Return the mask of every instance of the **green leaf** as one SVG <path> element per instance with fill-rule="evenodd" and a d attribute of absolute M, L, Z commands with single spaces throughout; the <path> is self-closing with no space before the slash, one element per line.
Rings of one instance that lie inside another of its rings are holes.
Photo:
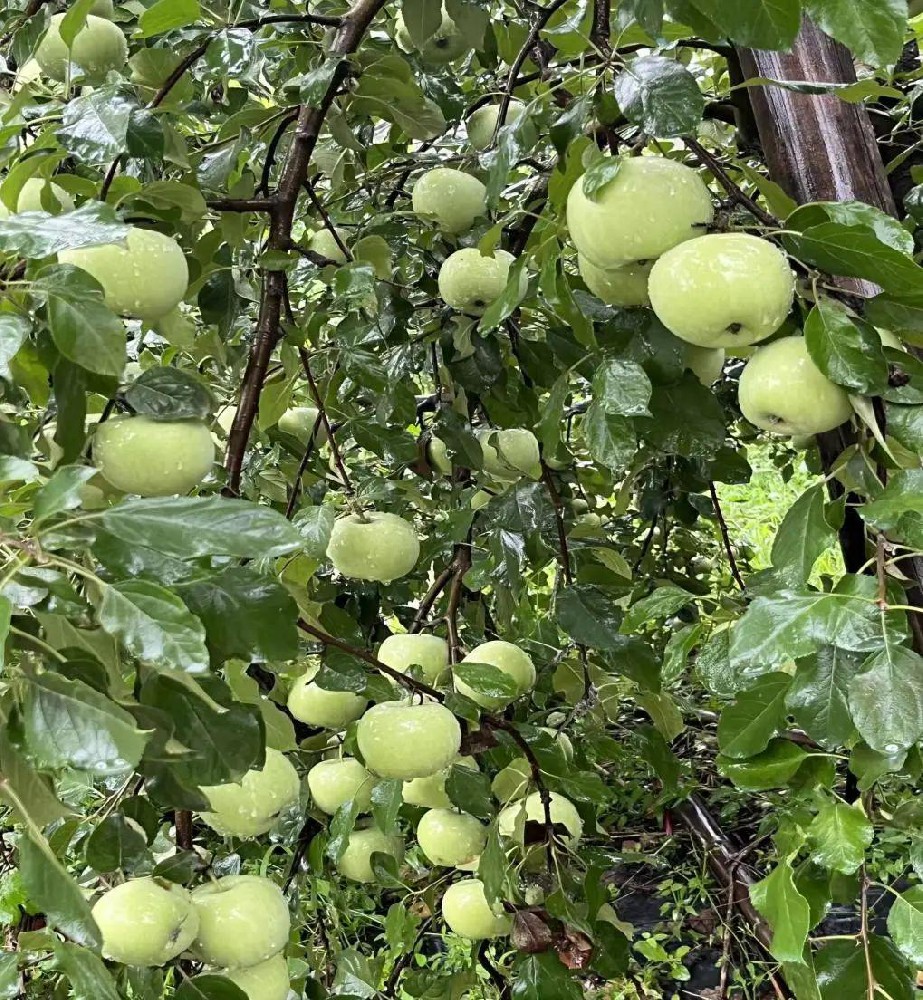
<path fill-rule="evenodd" d="M 149 38 L 177 28 L 185 27 L 195 22 L 201 15 L 199 0 L 158 0 L 152 6 L 142 12 L 138 22 L 141 37 Z"/>
<path fill-rule="evenodd" d="M 267 558 L 282 555 L 302 547 L 301 537 L 296 528 L 276 511 L 247 501 L 212 496 L 208 497 L 138 499 L 125 501 L 97 515 L 107 531 L 126 542 L 145 545 L 162 553 L 184 559 L 206 556 L 230 556 L 240 558 Z"/>
<path fill-rule="evenodd" d="M 70 6 L 60 24 L 58 30 L 61 38 L 68 48 L 72 48 L 75 37 L 86 24 L 86 17 L 91 11 L 93 0 L 77 0 Z"/>
<path fill-rule="evenodd" d="M 401 7 L 401 14 L 404 25 L 417 49 L 421 49 L 426 42 L 435 34 L 442 24 L 442 11 L 441 7 L 426 0 L 402 0 Z"/>
<path fill-rule="evenodd" d="M 827 221 L 834 221 L 847 226 L 862 225 L 871 228 L 882 242 L 912 257 L 914 250 L 913 236 L 900 221 L 869 204 L 859 201 L 845 201 L 843 202 L 813 202 L 796 208 L 786 217 L 786 228 L 799 231 Z"/>
<path fill-rule="evenodd" d="M 648 596 L 638 601 L 628 609 L 619 630 L 624 634 L 633 633 L 654 622 L 659 622 L 673 615 L 696 599 L 695 596 L 682 588 L 672 584 L 666 584 L 657 588 Z"/>
<path fill-rule="evenodd" d="M 849 703 L 855 725 L 861 736 L 873 749 L 889 754 L 912 746 L 923 737 L 923 688 L 920 684 L 920 678 L 923 674 L 923 657 L 911 649 L 885 642 L 883 648 L 864 662 L 862 672 L 853 679 L 849 694 Z"/>
<path fill-rule="evenodd" d="M 488 775 L 464 765 L 455 764 L 451 767 L 446 779 L 445 790 L 453 805 L 464 812 L 484 820 L 490 819 L 494 813 L 492 802 L 491 781 Z"/>
<path fill-rule="evenodd" d="M 771 559 L 774 569 L 778 570 L 790 584 L 797 586 L 806 584 L 816 561 L 836 540 L 836 532 L 827 521 L 825 503 L 825 488 L 820 483 L 804 492 L 787 511 L 773 541 Z"/>
<path fill-rule="evenodd" d="M 709 458 L 717 454 L 724 445 L 727 431 L 724 413 L 714 394 L 699 382 L 693 375 L 689 374 L 680 381 L 670 385 L 655 385 L 649 406 L 651 416 L 636 418 L 638 431 L 645 441 L 666 454 L 681 455 L 686 458 L 705 457 Z"/>
<path fill-rule="evenodd" d="M 49 671 L 28 679 L 22 711 L 23 726 L 27 745 L 32 756 L 42 767 L 70 767 L 100 775 L 123 774 L 136 767 L 141 758 L 148 735 L 138 729 L 132 717 L 117 704 L 82 681 L 69 679 Z"/>
<path fill-rule="evenodd" d="M 596 160 L 582 176 L 582 187 L 583 193 L 589 200 L 595 200 L 594 196 L 615 179 L 621 167 L 621 159 L 616 157 L 603 157 Z"/>
<path fill-rule="evenodd" d="M 98 872 L 105 873 L 121 869 L 131 869 L 147 854 L 147 841 L 143 830 L 135 823 L 129 821 L 121 814 L 106 816 L 92 832 L 86 843 L 85 855 L 87 864 Z"/>
<path fill-rule="evenodd" d="M 814 656 L 799 660 L 795 675 L 787 696 L 787 705 L 797 724 L 822 746 L 832 749 L 847 745 L 855 731 L 848 705 L 849 690 L 862 665 L 863 656 L 831 646 L 821 648 Z"/>
<path fill-rule="evenodd" d="M 470 687 L 478 694 L 492 698 L 516 698 L 520 693 L 519 685 L 513 678 L 495 666 L 488 664 L 467 661 L 456 664 L 453 668 L 453 676 Z"/>
<path fill-rule="evenodd" d="M 822 867 L 846 874 L 852 874 L 861 866 L 865 858 L 866 849 L 870 846 L 874 837 L 874 828 L 860 808 L 837 799 L 822 806 L 807 830 L 811 851 L 811 859 Z"/>
<path fill-rule="evenodd" d="M 888 366 L 883 353 L 880 337 L 874 328 L 865 323 L 854 321 L 843 306 L 830 299 L 820 297 L 805 321 L 804 328 L 805 341 L 810 355 L 815 364 L 828 379 L 850 390 L 870 395 L 887 388 Z"/>
<path fill-rule="evenodd" d="M 614 12 L 616 25 L 623 30 L 635 23 L 645 30 L 649 36 L 655 37 L 659 36 L 663 25 L 664 13 L 664 5 L 663 0 L 621 0 Z"/>
<path fill-rule="evenodd" d="M 718 725 L 718 742 L 723 754 L 730 758 L 748 758 L 765 750 L 774 734 L 784 724 L 785 712 L 785 697 L 791 682 L 791 676 L 783 673 L 769 673 L 761 677 L 752 687 L 740 693 L 734 703 L 723 710 Z"/>
<path fill-rule="evenodd" d="M 732 781 L 735 786 L 743 790 L 756 791 L 784 787 L 800 768 L 807 756 L 805 751 L 789 740 L 783 739 L 772 739 L 764 751 L 746 760 L 737 760 L 719 755 L 717 761 L 720 772 Z"/>
<path fill-rule="evenodd" d="M 694 76 L 677 60 L 650 55 L 638 58 L 616 77 L 614 84 L 614 95 L 623 113 L 628 120 L 640 126 L 650 135 L 660 137 L 676 136 L 696 132 L 705 106 L 705 99 Z"/>
<path fill-rule="evenodd" d="M 746 3 L 726 3 L 721 0 L 691 0 L 695 7 L 721 29 L 732 41 L 741 46 L 764 49 L 779 50 L 789 49 L 799 31 L 801 19 L 801 0 L 758 0 Z"/>
<path fill-rule="evenodd" d="M 892 472 L 885 488 L 875 499 L 867 503 L 863 509 L 863 516 L 869 523 L 888 534 L 893 540 L 901 542 L 908 547 L 919 550 L 923 549 L 923 469 L 907 469 Z"/>
<path fill-rule="evenodd" d="M 214 403 L 211 393 L 202 380 L 184 370 L 168 366 L 155 366 L 142 373 L 123 393 L 123 399 L 135 412 L 156 420 L 206 420 L 212 411 Z"/>
<path fill-rule="evenodd" d="M 893 941 L 904 956 L 918 968 L 923 966 L 923 886 L 916 885 L 896 897 L 888 914 L 887 927 Z"/>
<path fill-rule="evenodd" d="M 36 495 L 34 503 L 34 521 L 39 522 L 64 511 L 77 508 L 81 505 L 80 488 L 95 475 L 95 470 L 84 466 L 62 466 L 55 470 L 52 476 Z"/>
<path fill-rule="evenodd" d="M 593 648 L 608 649 L 617 649 L 620 642 L 619 630 L 622 619 L 621 611 L 606 594 L 594 587 L 583 585 L 573 585 L 561 588 L 555 599 L 555 612 L 558 625 L 576 642 Z"/>
<path fill-rule="evenodd" d="M 0 785 L 0 799 L 13 808 L 15 816 L 22 822 L 27 815 L 41 828 L 69 815 L 72 811 L 57 799 L 53 783 L 34 769 L 26 757 L 10 741 L 8 732 L 0 730 L 0 774 L 2 778 Z M 15 802 L 22 803 L 26 811 L 24 815 L 17 815 Z M 11 795 L 4 795 L 4 787 L 10 789 Z"/>
<path fill-rule="evenodd" d="M 769 924 L 773 932 L 770 953 L 779 961 L 800 964 L 804 962 L 803 954 L 810 926 L 810 909 L 807 899 L 799 893 L 794 883 L 792 869 L 788 860 L 782 860 L 767 877 L 753 885 L 750 890 L 750 898 L 756 908 Z"/>
<path fill-rule="evenodd" d="M 189 610 L 180 598 L 168 590 L 148 581 L 135 580 L 116 583 L 104 589 L 98 614 L 99 622 L 103 629 L 120 640 L 132 655 L 149 664 L 196 673 L 206 670 L 209 664 L 209 657 L 205 642 L 205 630 L 201 622 Z"/>
<path fill-rule="evenodd" d="M 823 1000 L 868 1000 L 868 980 L 865 951 L 859 942 L 854 940 L 837 940 L 829 943 L 815 954 L 815 966 Z M 868 958 L 879 994 L 892 1000 L 914 1000 L 916 993 L 909 967 L 891 942 L 875 934 L 870 934 L 868 941 Z"/>
<path fill-rule="evenodd" d="M 134 98 L 127 97 L 114 87 L 106 86 L 72 99 L 64 105 L 61 125 L 56 132 L 58 139 L 65 148 L 84 163 L 102 166 L 126 151 L 131 117 L 141 107 Z M 98 209 L 104 207 L 97 202 L 88 202 L 76 211 L 83 212 L 95 205 Z M 73 219 L 77 213 L 67 213 L 57 219 Z M 98 242 L 114 242 L 113 238 Z"/>
<path fill-rule="evenodd" d="M 632 421 L 626 417 L 608 415 L 602 405 L 595 401 L 590 403 L 583 420 L 582 428 L 587 447 L 593 460 L 605 467 L 615 470 L 627 467 L 633 458 L 637 447 L 636 435 Z"/>
<path fill-rule="evenodd" d="M 894 64 L 900 59 L 907 17 L 907 8 L 904 0 L 804 0 L 806 11 L 820 28 L 849 49 L 857 61 L 876 67 Z"/>
<path fill-rule="evenodd" d="M 568 970 L 553 950 L 527 956 L 515 965 L 513 972 L 513 983 L 512 994 L 513 1000 L 582 1000 L 584 992 L 578 981 Z"/>
<path fill-rule="evenodd" d="M 607 414 L 627 417 L 638 416 L 649 416 L 648 405 L 652 392 L 651 383 L 642 367 L 634 361 L 617 358 L 604 361 L 597 369 L 593 379 L 592 389 L 594 402 Z"/>
<path fill-rule="evenodd" d="M 247 1000 L 248 994 L 226 977 L 215 973 L 204 973 L 184 980 L 175 992 L 175 1000 Z"/>
<path fill-rule="evenodd" d="M 381 779 L 373 786 L 371 794 L 372 812 L 376 825 L 384 832 L 389 834 L 394 833 L 399 812 L 403 801 L 402 796 L 402 790 L 403 782 L 399 779 Z"/>
<path fill-rule="evenodd" d="M 30 331 L 30 323 L 25 317 L 17 315 L 0 313 L 0 378 L 11 379 L 10 363 L 27 339 Z"/>

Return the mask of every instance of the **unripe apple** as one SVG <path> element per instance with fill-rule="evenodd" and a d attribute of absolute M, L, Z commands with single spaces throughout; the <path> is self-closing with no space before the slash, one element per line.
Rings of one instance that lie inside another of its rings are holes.
<path fill-rule="evenodd" d="M 219 974 L 227 978 L 245 993 L 249 1000 L 286 1000 L 290 986 L 287 962 L 283 955 L 277 954 L 271 958 L 252 967 L 233 970 L 220 970 Z"/>
<path fill-rule="evenodd" d="M 310 666 L 293 684 L 288 697 L 287 704 L 288 709 L 295 718 L 309 725 L 340 731 L 363 714 L 369 701 L 362 695 L 347 691 L 335 691 L 322 688 L 313 680 L 319 671 L 319 666 Z"/>
<path fill-rule="evenodd" d="M 294 437 L 301 443 L 306 446 L 316 425 L 315 444 L 323 444 L 326 440 L 326 430 L 322 421 L 317 423 L 318 411 L 314 406 L 297 406 L 289 409 L 279 418 L 277 426 L 280 431 Z"/>
<path fill-rule="evenodd" d="M 683 341 L 712 348 L 754 344 L 767 338 L 781 326 L 791 309 L 795 288 L 794 277 L 786 257 L 774 244 L 746 233 L 721 233 L 707 235 L 686 242 L 665 253 L 652 268 L 648 287 L 652 308 L 663 324 Z"/>
<path fill-rule="evenodd" d="M 622 157 L 618 173 L 610 182 L 589 197 L 583 192 L 583 176 L 577 179 L 570 191 L 567 202 L 567 225 L 576 248 L 587 260 L 598 268 L 611 269 L 633 262 L 654 260 L 676 245 L 702 234 L 714 219 L 714 208 L 708 190 L 696 171 L 676 161 L 657 156 Z"/>
<path fill-rule="evenodd" d="M 582 255 L 578 253 L 578 266 L 579 272 L 590 292 L 607 304 L 620 307 L 634 307 L 649 305 L 648 288 L 648 280 L 654 261 L 624 264 L 620 267 L 609 269 L 598 268 Z"/>
<path fill-rule="evenodd" d="M 524 800 L 508 806 L 501 810 L 498 820 L 500 834 L 517 842 L 522 846 L 524 842 L 524 824 L 528 822 L 545 824 L 545 812 L 541 794 L 536 791 L 528 795 Z M 550 791 L 550 815 L 554 826 L 563 826 L 568 834 L 563 839 L 567 847 L 575 847 L 583 832 L 583 822 L 573 803 L 564 796 Z"/>
<path fill-rule="evenodd" d="M 467 879 L 450 885 L 443 896 L 441 906 L 443 918 L 451 931 L 462 936 L 475 940 L 493 939 L 509 934 L 512 927 L 512 919 L 498 904 L 496 909 L 492 908 L 486 900 L 483 883 L 477 879 Z"/>
<path fill-rule="evenodd" d="M 715 348 L 703 347 L 686 343 L 683 352 L 684 367 L 690 370 L 704 386 L 709 387 L 721 377 L 726 355 L 724 348 Z"/>
<path fill-rule="evenodd" d="M 206 477 L 211 470 L 215 457 L 214 445 L 207 426 L 196 421 L 155 421 L 143 416 L 117 415 L 98 425 L 93 437 L 93 461 L 106 480 L 117 489 L 147 497 L 186 494 Z"/>
<path fill-rule="evenodd" d="M 363 883 L 374 882 L 375 876 L 372 866 L 372 855 L 378 853 L 390 855 L 400 864 L 403 858 L 404 846 L 402 839 L 398 836 L 388 836 L 375 826 L 370 826 L 366 828 L 353 830 L 349 837 L 348 845 L 338 861 L 336 866 L 341 875 L 348 879 Z"/>
<path fill-rule="evenodd" d="M 486 844 L 487 828 L 474 816 L 449 808 L 434 808 L 425 813 L 419 822 L 416 833 L 418 843 L 425 856 L 435 865 L 454 867 L 468 864 L 478 857 Z"/>
<path fill-rule="evenodd" d="M 31 177 L 25 181 L 20 190 L 17 200 L 16 213 L 43 211 L 48 211 L 42 204 L 43 197 L 51 200 L 55 207 L 51 210 L 51 214 L 73 211 L 75 207 L 74 201 L 68 192 L 59 185 L 44 178 Z M 0 200 L 0 219 L 9 218 L 11 213 L 4 203 Z"/>
<path fill-rule="evenodd" d="M 92 915 L 102 934 L 102 954 L 110 960 L 133 966 L 163 966 L 190 946 L 198 931 L 199 919 L 189 894 L 182 886 L 148 877 L 131 880 L 116 886 L 105 893 L 92 907 Z"/>
<path fill-rule="evenodd" d="M 421 676 L 428 684 L 435 684 L 447 670 L 449 665 L 449 655 L 448 646 L 445 640 L 437 636 L 429 634 L 396 634 L 386 637 L 378 650 L 378 659 L 395 670 L 406 672 L 415 665 L 421 668 Z"/>
<path fill-rule="evenodd" d="M 412 524 L 394 514 L 367 510 L 362 515 L 352 514 L 340 518 L 335 522 L 327 548 L 327 555 L 336 570 L 343 575 L 351 578 L 389 583 L 410 573 L 416 564 L 420 549 L 418 538 Z"/>
<path fill-rule="evenodd" d="M 847 393 L 825 377 L 812 361 L 803 337 L 783 337 L 762 348 L 749 360 L 740 376 L 739 391 L 739 405 L 744 416 L 758 427 L 776 434 L 792 436 L 811 435 L 831 430 L 850 419 L 853 412 Z"/>
<path fill-rule="evenodd" d="M 480 430 L 476 435 L 482 448 L 484 471 L 497 480 L 511 482 L 519 480 L 523 475 L 536 480 L 540 479 L 542 474 L 538 441 L 530 430 L 519 428 L 498 430 Z"/>
<path fill-rule="evenodd" d="M 339 244 L 329 229 L 325 227 L 313 233 L 310 237 L 308 243 L 308 249 L 340 265 L 345 264 L 348 258 Z M 346 243 L 341 234 L 337 232 L 345 246 Z"/>
<path fill-rule="evenodd" d="M 486 104 L 476 109 L 467 119 L 467 134 L 469 143 L 475 150 L 482 151 L 488 149 L 492 144 L 497 128 L 501 104 Z M 503 125 L 508 125 L 519 119 L 525 110 L 525 106 L 520 100 L 510 99 Z"/>
<path fill-rule="evenodd" d="M 445 476 L 451 474 L 453 466 L 447 450 L 446 443 L 436 436 L 432 436 L 427 443 L 426 450 L 426 454 L 427 460 L 430 466 L 437 474 Z"/>
<path fill-rule="evenodd" d="M 493 640 L 479 645 L 463 658 L 463 662 L 468 662 L 492 665 L 515 681 L 519 692 L 511 698 L 489 696 L 478 693 L 456 676 L 454 680 L 455 690 L 486 709 L 497 710 L 504 708 L 514 700 L 532 689 L 536 680 L 536 672 L 534 664 L 528 654 L 513 644 L 502 640 Z"/>
<path fill-rule="evenodd" d="M 94 0 L 89 10 L 89 14 L 104 18 L 112 18 L 114 15 L 114 5 L 113 0 Z"/>
<path fill-rule="evenodd" d="M 298 801 L 301 784 L 297 772 L 282 752 L 267 747 L 264 768 L 247 771 L 240 781 L 199 788 L 210 804 L 210 811 L 201 813 L 202 820 L 215 831 L 226 836 L 255 837 L 267 832 L 274 824 L 282 811 Z"/>
<path fill-rule="evenodd" d="M 151 321 L 161 318 L 172 311 L 185 296 L 189 279 L 188 269 L 182 249 L 174 239 L 156 231 L 132 227 L 124 244 L 112 244 L 62 251 L 58 254 L 59 262 L 76 266 L 88 272 L 103 288 L 106 304 L 119 315 Z"/>
<path fill-rule="evenodd" d="M 290 928 L 290 914 L 284 895 L 276 883 L 264 877 L 252 875 L 231 875 L 198 887 L 191 893 L 199 918 L 199 928 L 193 950 L 206 963 L 228 969 L 248 968 L 263 962 L 282 951 L 287 942 Z"/>
<path fill-rule="evenodd" d="M 447 167 L 437 167 L 426 172 L 417 180 L 412 193 L 412 204 L 415 214 L 434 223 L 443 231 L 450 234 L 458 234 L 469 230 L 477 218 L 486 214 L 486 187 L 479 179 L 465 172 Z"/>
<path fill-rule="evenodd" d="M 436 702 L 417 703 L 390 701 L 373 705 L 359 721 L 356 732 L 359 749 L 369 770 L 382 777 L 406 780 L 432 775 L 448 767 L 458 755 L 461 743 L 461 730 L 457 719 L 447 708 Z"/>
<path fill-rule="evenodd" d="M 465 756 L 457 759 L 447 768 L 427 777 L 416 778 L 403 783 L 402 796 L 404 802 L 408 804 L 431 809 L 435 808 L 450 809 L 453 804 L 446 791 L 446 782 L 449 776 L 452 766 L 459 765 L 475 771 L 479 769 L 475 757 Z"/>
<path fill-rule="evenodd" d="M 307 782 L 313 799 L 318 808 L 328 815 L 333 815 L 344 803 L 355 802 L 360 813 L 368 812 L 371 804 L 371 794 L 374 783 L 373 777 L 359 761 L 350 757 L 322 760 L 308 771 Z"/>
<path fill-rule="evenodd" d="M 120 28 L 109 20 L 89 14 L 84 25 L 79 31 L 69 48 L 60 34 L 60 26 L 65 14 L 53 14 L 46 32 L 35 51 L 35 59 L 45 74 L 58 81 L 66 81 L 69 63 L 76 64 L 81 74 L 93 83 L 104 80 L 109 71 L 122 69 L 126 64 L 128 56 L 127 44 Z"/>
<path fill-rule="evenodd" d="M 424 42 L 420 55 L 423 61 L 432 65 L 445 65 L 455 60 L 468 51 L 467 43 L 443 5 L 442 10 L 442 23 L 433 35 Z M 401 10 L 397 16 L 395 23 L 395 42 L 405 52 L 412 52 L 416 47 L 412 37 L 406 27 Z"/>
<path fill-rule="evenodd" d="M 479 316 L 499 297 L 506 287 L 509 277 L 509 271 L 516 258 L 504 250 L 496 250 L 493 256 L 485 256 L 476 248 L 463 248 L 452 253 L 442 264 L 438 277 L 439 294 L 448 305 L 457 310 L 470 315 Z M 524 292 L 528 279 L 524 271 L 520 274 L 520 284 Z"/>

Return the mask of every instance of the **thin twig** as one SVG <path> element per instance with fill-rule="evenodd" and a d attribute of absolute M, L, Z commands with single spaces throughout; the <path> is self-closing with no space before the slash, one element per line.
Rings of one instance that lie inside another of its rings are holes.
<path fill-rule="evenodd" d="M 297 120 L 299 109 L 295 108 L 283 116 L 277 126 L 273 136 L 269 143 L 261 172 L 260 182 L 256 189 L 256 193 L 268 196 L 271 172 L 274 165 L 278 147 L 288 127 Z"/>
<path fill-rule="evenodd" d="M 465 543 L 456 545 L 452 560 L 453 571 L 449 588 L 447 614 L 447 625 L 449 640 L 449 647 L 450 663 L 453 665 L 459 662 L 461 651 L 461 645 L 458 627 L 458 618 L 463 592 L 463 579 L 471 565 L 471 534 L 469 530 L 469 535 Z"/>
<path fill-rule="evenodd" d="M 193 844 L 193 836 L 192 813 L 188 810 L 176 810 L 174 814 L 175 836 L 177 847 L 184 850 L 192 850 Z"/>
<path fill-rule="evenodd" d="M 541 458 L 542 480 L 553 506 L 557 531 L 559 547 L 559 558 L 565 582 L 569 585 L 573 585 L 573 576 L 571 567 L 566 529 L 563 518 L 563 506 L 560 495 L 554 482 L 552 472 L 545 460 Z"/>
<path fill-rule="evenodd" d="M 686 136 L 683 141 L 696 155 L 701 162 L 709 169 L 728 194 L 731 199 L 744 207 L 763 224 L 769 227 L 778 228 L 780 224 L 778 219 L 762 208 L 736 184 L 714 155 L 709 152 L 698 140 L 691 136 Z"/>
<path fill-rule="evenodd" d="M 415 634 L 421 631 L 436 601 L 454 575 L 455 571 L 454 565 L 450 562 L 436 578 L 423 599 L 420 603 L 409 630 L 410 634 Z"/>
<path fill-rule="evenodd" d="M 331 447 L 331 452 L 342 484 L 347 493 L 352 495 L 354 491 L 333 432 L 332 426 L 327 415 L 325 404 L 319 392 L 310 364 L 310 357 L 304 346 L 297 349 L 309 384 L 310 391 Z"/>
<path fill-rule="evenodd" d="M 871 959 L 868 914 L 868 892 L 869 882 L 865 865 L 863 864 L 860 871 L 860 928 L 859 935 L 863 948 L 867 982 L 866 986 L 867 1000 L 875 1000 L 877 983 Z"/>
<path fill-rule="evenodd" d="M 353 254 L 343 241 L 339 233 L 333 224 L 328 213 L 318 198 L 312 183 L 306 179 L 304 183 L 304 187 L 315 209 L 321 217 L 324 226 L 329 232 L 337 245 L 348 261 L 353 261 Z"/>
<path fill-rule="evenodd" d="M 301 481 L 315 446 L 322 419 L 321 411 L 319 410 L 297 471 L 291 494 L 287 506 L 285 515 L 288 520 L 293 516 L 301 489 Z"/>
<path fill-rule="evenodd" d="M 741 574 L 733 551 L 733 547 L 728 528 L 720 503 L 714 481 L 709 481 L 709 489 L 713 507 L 717 519 L 722 540 L 729 563 L 732 576 L 742 591 L 747 590 Z"/>

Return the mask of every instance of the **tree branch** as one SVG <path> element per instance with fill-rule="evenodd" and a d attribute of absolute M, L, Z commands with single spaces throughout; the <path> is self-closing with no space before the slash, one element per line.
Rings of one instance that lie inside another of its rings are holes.
<path fill-rule="evenodd" d="M 780 224 L 778 219 L 762 208 L 740 188 L 729 175 L 715 156 L 692 136 L 686 136 L 683 141 L 693 151 L 702 164 L 708 168 L 725 190 L 731 199 L 745 208 L 764 225 L 774 228 L 778 228 Z"/>
<path fill-rule="evenodd" d="M 312 183 L 306 179 L 304 183 L 304 187 L 311 201 L 313 206 L 321 218 L 324 226 L 330 233 L 336 244 L 349 262 L 353 260 L 353 254 L 343 241 L 332 222 L 328 213 L 318 198 Z"/>
<path fill-rule="evenodd" d="M 331 447 L 332 455 L 341 481 L 348 494 L 353 494 L 353 488 L 336 441 L 333 429 L 326 411 L 325 404 L 320 394 L 310 366 L 310 358 L 307 351 L 303 346 L 297 349 L 309 384 L 310 391 Z"/>
<path fill-rule="evenodd" d="M 712 503 L 717 519 L 724 548 L 729 562 L 731 574 L 741 590 L 745 592 L 746 586 L 740 573 L 733 550 L 733 546 L 714 482 L 709 481 L 709 489 Z"/>

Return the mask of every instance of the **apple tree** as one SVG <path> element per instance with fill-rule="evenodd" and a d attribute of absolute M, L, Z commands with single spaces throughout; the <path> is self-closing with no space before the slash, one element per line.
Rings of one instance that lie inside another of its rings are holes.
<path fill-rule="evenodd" d="M 148 1000 L 284 1000 L 301 997 L 563 1000 L 689 996 L 912 1000 L 923 963 L 923 755 L 923 271 L 917 261 L 923 207 L 917 6 L 902 0 L 316 0 L 123 0 L 8 0 L 0 14 L 0 967 L 0 997 Z M 675 874 L 674 936 L 631 924 L 626 888 L 638 871 Z M 739 524 L 762 501 L 757 466 L 805 486 L 780 511 L 760 552 Z M 682 992 L 694 963 L 707 965 L 708 992 Z"/>

